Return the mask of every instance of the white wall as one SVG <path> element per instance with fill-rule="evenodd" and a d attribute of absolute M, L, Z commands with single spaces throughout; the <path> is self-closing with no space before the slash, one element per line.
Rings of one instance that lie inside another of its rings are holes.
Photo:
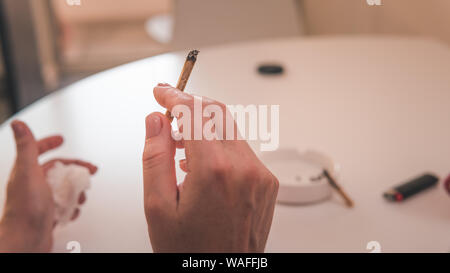
<path fill-rule="evenodd" d="M 295 0 L 174 0 L 174 13 L 175 19 L 174 44 L 175 48 L 198 47 L 233 42 L 260 39 L 295 36 L 304 34 L 303 23 L 299 15 L 300 8 Z"/>
<path fill-rule="evenodd" d="M 450 0 L 382 0 L 382 6 L 371 6 L 367 5 L 366 0 L 303 0 L 305 12 L 306 27 L 309 34 L 332 34 L 365 33 L 398 34 L 430 36 L 446 42 L 450 44 Z"/>
<path fill-rule="evenodd" d="M 60 19 L 66 23 L 76 23 L 113 21 L 128 20 L 143 20 L 148 19 L 151 15 L 170 12 L 172 0 L 81 0 L 81 6 L 71 6 L 67 4 L 66 0 L 52 0 L 54 8 Z"/>

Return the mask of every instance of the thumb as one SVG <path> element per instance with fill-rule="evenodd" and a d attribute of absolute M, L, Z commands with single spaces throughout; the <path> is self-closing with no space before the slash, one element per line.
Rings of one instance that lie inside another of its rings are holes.
<path fill-rule="evenodd" d="M 24 167 L 26 168 L 33 165 L 37 164 L 38 153 L 38 149 L 37 144 L 33 135 L 30 129 L 25 123 L 21 121 L 16 120 L 11 123 L 11 127 L 13 131 L 16 145 L 17 157 L 17 161 L 18 167 Z"/>
<path fill-rule="evenodd" d="M 146 117 L 146 135 L 145 146 L 143 154 L 143 166 L 144 188 L 144 197 L 146 205 L 150 204 L 155 205 L 155 202 L 164 201 L 176 204 L 177 200 L 177 188 L 174 157 L 175 155 L 176 145 L 171 134 L 172 131 L 170 121 L 161 113 L 153 113 Z"/>

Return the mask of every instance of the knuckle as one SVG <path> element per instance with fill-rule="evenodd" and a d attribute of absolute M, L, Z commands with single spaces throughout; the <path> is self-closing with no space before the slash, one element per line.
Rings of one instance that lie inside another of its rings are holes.
<path fill-rule="evenodd" d="M 269 191 L 278 191 L 279 183 L 278 179 L 268 170 L 264 168 L 258 167 L 256 164 L 245 169 L 243 176 L 244 181 L 251 187 L 255 187 Z"/>
<path fill-rule="evenodd" d="M 256 206 L 255 202 L 248 198 L 246 198 L 241 201 L 241 210 L 246 214 L 248 214 L 254 212 L 257 206 Z"/>
<path fill-rule="evenodd" d="M 268 171 L 266 175 L 264 177 L 263 182 L 267 190 L 273 192 L 278 192 L 279 185 L 279 181 L 278 180 L 273 174 Z"/>
<path fill-rule="evenodd" d="M 278 191 L 280 185 L 279 181 L 277 177 L 273 176 L 273 182 L 275 189 L 275 191 L 279 192 Z"/>
<path fill-rule="evenodd" d="M 165 158 L 167 155 L 165 151 L 163 150 L 158 150 L 158 148 L 152 147 L 147 147 L 144 149 L 143 158 L 142 156 L 143 168 L 146 169 L 152 169 L 157 166 L 163 163 Z"/>
<path fill-rule="evenodd" d="M 269 191 L 273 192 L 276 196 L 278 194 L 279 186 L 279 182 L 277 178 L 274 175 L 270 174 L 270 181 L 268 181 L 268 183 Z"/>
<path fill-rule="evenodd" d="M 145 213 L 148 219 L 158 219 L 162 217 L 165 213 L 164 212 L 164 207 L 161 202 L 157 200 L 152 199 L 147 201 L 146 201 L 144 205 Z"/>
<path fill-rule="evenodd" d="M 260 169 L 257 166 L 253 165 L 249 165 L 243 170 L 243 174 L 242 175 L 244 180 L 248 182 L 259 182 L 262 176 Z"/>
<path fill-rule="evenodd" d="M 212 175 L 216 181 L 226 181 L 226 180 L 232 169 L 232 165 L 225 161 L 220 161 L 213 164 L 209 167 L 211 168 L 209 168 Z"/>
<path fill-rule="evenodd" d="M 143 165 L 144 169 L 152 169 L 160 165 L 163 160 L 164 154 L 163 153 L 159 153 L 157 154 L 147 155 L 143 157 Z"/>

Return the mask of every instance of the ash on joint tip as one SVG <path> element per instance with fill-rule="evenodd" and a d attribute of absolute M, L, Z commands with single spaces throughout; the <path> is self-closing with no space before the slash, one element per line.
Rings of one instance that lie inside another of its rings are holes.
<path fill-rule="evenodd" d="M 190 51 L 187 57 L 188 60 L 196 61 L 197 57 L 197 56 L 199 53 L 199 51 L 197 50 L 194 50 Z"/>

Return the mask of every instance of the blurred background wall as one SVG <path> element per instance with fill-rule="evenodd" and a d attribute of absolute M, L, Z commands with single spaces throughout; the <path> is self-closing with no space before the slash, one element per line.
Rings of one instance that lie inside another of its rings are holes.
<path fill-rule="evenodd" d="M 167 51 L 167 46 L 157 42 L 146 32 L 146 21 L 154 16 L 171 13 L 172 7 L 172 0 L 81 0 L 79 6 L 69 6 L 65 0 L 51 0 L 56 18 L 59 25 L 59 42 L 61 49 L 62 63 L 66 72 L 73 73 L 89 73 L 93 71 L 102 70 L 122 63 Z"/>
<path fill-rule="evenodd" d="M 306 38 L 321 35 L 386 35 L 419 36 L 438 40 L 450 46 L 450 0 L 382 0 L 382 6 L 369 6 L 365 0 L 0 0 L 2 28 L 10 31 L 2 31 L 2 44 L 7 47 L 0 52 L 7 57 L 16 56 L 12 63 L 21 64 L 23 68 L 40 67 L 33 75 L 38 75 L 41 79 L 28 77 L 14 80 L 27 82 L 24 92 L 36 92 L 29 101 L 22 102 L 21 106 L 29 104 L 32 100 L 94 73 L 125 63 L 174 50 L 250 40 L 295 36 Z M 8 71 L 14 69 L 3 64 L 0 68 L 0 79 L 7 78 Z M 31 20 L 26 20 L 28 16 L 11 16 L 11 10 L 20 14 L 32 14 Z M 4 95 L 0 91 L 0 114 L 5 107 L 1 107 Z M 15 33 L 20 25 L 20 43 Z M 35 58 L 26 57 L 33 52 L 37 52 Z M 36 50 L 30 50 L 30 46 L 36 44 Z M 28 47 L 16 47 L 17 43 Z M 17 75 L 23 75 L 19 68 Z M 40 88 L 40 80 L 45 87 Z M 11 107 L 16 110 L 21 107 Z"/>
<path fill-rule="evenodd" d="M 63 52 L 66 68 L 73 72 L 89 70 L 101 70 L 125 62 L 173 50 L 253 39 L 300 35 L 303 21 L 299 13 L 298 4 L 295 0 L 116 0 L 81 0 L 81 6 L 68 6 L 64 0 L 52 0 L 55 12 L 61 27 Z"/>
<path fill-rule="evenodd" d="M 63 53 L 68 69 L 78 71 L 99 70 L 142 57 L 181 48 L 192 46 L 193 42 L 185 38 L 190 35 L 200 46 L 231 41 L 245 40 L 243 36 L 250 38 L 272 37 L 295 35 L 345 35 L 368 34 L 417 35 L 435 38 L 450 44 L 450 0 L 382 0 L 382 6 L 369 6 L 365 0 L 81 0 L 81 6 L 70 6 L 63 0 L 51 0 L 60 26 Z M 173 16 L 170 26 L 165 25 L 168 31 L 173 31 L 172 41 L 168 43 L 160 43 L 155 38 L 148 35 L 148 19 L 161 16 Z M 217 22 L 229 19 L 230 32 L 224 27 L 218 26 Z M 203 32 L 208 27 L 217 31 L 207 31 L 206 36 Z M 259 29 L 251 25 L 265 25 Z M 295 21 L 297 29 L 289 23 Z M 268 23 L 264 24 L 262 18 L 267 18 Z"/>
<path fill-rule="evenodd" d="M 362 34 L 366 33 L 373 34 L 416 35 L 425 36 L 438 39 L 450 45 L 450 1 L 446 0 L 382 0 L 382 6 L 370 6 L 363 0 L 304 0 L 305 17 L 308 34 L 314 35 L 321 34 Z"/>

